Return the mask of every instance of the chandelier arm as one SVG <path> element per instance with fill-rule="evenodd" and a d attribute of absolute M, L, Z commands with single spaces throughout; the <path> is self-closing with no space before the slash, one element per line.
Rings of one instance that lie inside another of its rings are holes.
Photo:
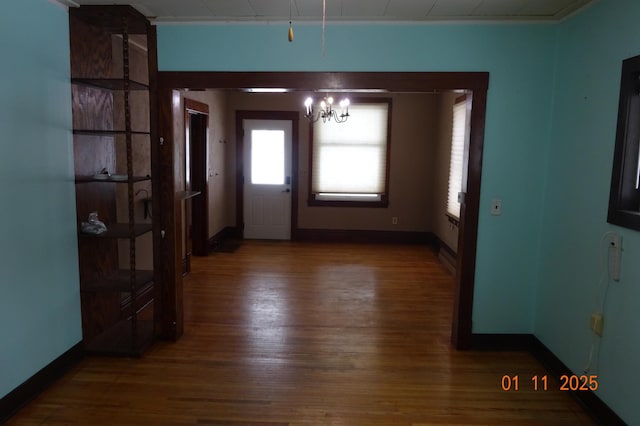
<path fill-rule="evenodd" d="M 322 119 L 323 123 L 327 123 L 333 119 L 337 123 L 342 123 L 346 121 L 350 115 L 349 112 L 349 103 L 348 99 L 340 101 L 340 113 L 335 109 L 333 107 L 333 97 L 325 97 L 317 113 L 314 111 L 312 98 L 308 98 L 305 103 L 306 111 L 304 117 L 312 123 L 314 123 Z"/>

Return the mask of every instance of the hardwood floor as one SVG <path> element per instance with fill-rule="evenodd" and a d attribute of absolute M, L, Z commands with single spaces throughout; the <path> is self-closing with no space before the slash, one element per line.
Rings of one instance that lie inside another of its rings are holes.
<path fill-rule="evenodd" d="M 558 383 L 550 378 L 548 391 L 534 391 L 529 378 L 546 374 L 544 369 L 530 354 L 519 352 L 455 352 L 449 345 L 453 290 L 453 279 L 428 247 L 395 245 L 323 244 L 247 241 L 234 253 L 216 253 L 204 258 L 193 257 L 192 272 L 185 280 L 185 334 L 177 343 L 158 342 L 140 359 L 87 357 L 76 368 L 15 416 L 8 424 L 204 424 L 227 425 L 416 425 L 439 424 L 571 425 L 594 424 L 570 396 L 558 390 Z M 500 381 L 504 375 L 520 375 L 520 391 L 503 392 Z"/>

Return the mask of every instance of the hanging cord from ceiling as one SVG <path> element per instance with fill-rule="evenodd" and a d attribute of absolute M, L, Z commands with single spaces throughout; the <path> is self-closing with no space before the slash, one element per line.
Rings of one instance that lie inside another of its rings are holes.
<path fill-rule="evenodd" d="M 290 17 L 289 24 L 290 24 L 288 32 L 288 40 L 289 42 L 293 42 L 294 36 L 292 25 L 292 10 L 293 0 L 290 0 Z"/>
<path fill-rule="evenodd" d="M 322 55 L 325 56 L 326 52 L 325 45 L 326 47 L 325 38 L 325 33 L 326 13 L 326 0 L 323 0 L 322 21 Z"/>

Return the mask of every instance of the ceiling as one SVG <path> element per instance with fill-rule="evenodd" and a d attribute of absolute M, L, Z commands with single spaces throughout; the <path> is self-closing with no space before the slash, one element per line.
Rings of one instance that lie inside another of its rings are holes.
<path fill-rule="evenodd" d="M 558 21 L 570 15 L 579 9 L 598 0 L 326 0 L 326 21 L 403 22 L 460 21 Z M 323 0 L 73 0 L 80 5 L 101 4 L 130 4 L 157 23 L 167 22 L 258 22 L 289 21 L 290 9 L 294 21 L 321 21 Z"/>

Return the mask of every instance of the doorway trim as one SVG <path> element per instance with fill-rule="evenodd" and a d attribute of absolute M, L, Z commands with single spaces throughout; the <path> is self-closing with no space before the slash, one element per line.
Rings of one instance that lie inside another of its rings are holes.
<path fill-rule="evenodd" d="M 291 121 L 292 128 L 291 153 L 291 215 L 291 234 L 292 238 L 297 227 L 298 207 L 298 165 L 299 111 L 238 110 L 235 117 L 236 141 L 236 225 L 240 234 L 243 235 L 244 229 L 244 128 L 243 124 L 244 120 L 274 120 Z"/>
<path fill-rule="evenodd" d="M 209 189 L 208 174 L 209 155 L 208 148 L 209 143 L 208 139 L 209 129 L 209 107 L 207 104 L 184 97 L 185 141 L 185 160 L 190 161 L 190 167 L 193 173 L 194 167 L 198 169 L 198 174 L 202 176 L 201 182 L 195 182 L 202 185 L 202 189 L 194 189 L 200 192 L 197 196 L 190 198 L 191 205 L 190 209 L 192 213 L 192 234 L 193 254 L 197 256 L 206 256 L 208 249 L 208 221 L 209 217 L 208 212 L 208 193 Z M 203 148 L 189 151 L 189 141 L 186 136 L 187 132 L 191 135 L 190 122 L 190 115 L 197 114 L 206 115 L 206 122 Z M 185 188 L 186 191 L 194 190 L 193 186 L 190 188 Z M 190 159 L 187 159 L 187 153 L 190 153 Z"/>
<path fill-rule="evenodd" d="M 457 270 L 451 341 L 456 349 L 467 349 L 471 348 L 473 302 L 482 165 L 485 125 L 487 93 L 489 85 L 489 72 L 186 72 L 158 72 L 158 85 L 160 89 L 207 89 L 284 88 L 296 91 L 312 91 L 320 89 L 337 90 L 379 89 L 391 92 L 432 92 L 436 90 L 468 90 L 473 92 L 470 131 L 466 196 L 461 208 L 457 263 Z M 162 116 L 163 112 L 171 110 L 171 106 L 160 103 L 161 120 L 171 121 L 171 117 Z M 172 188 L 175 176 L 167 175 L 160 178 L 171 180 L 165 184 Z M 162 102 L 167 102 L 167 98 L 162 98 Z"/>

